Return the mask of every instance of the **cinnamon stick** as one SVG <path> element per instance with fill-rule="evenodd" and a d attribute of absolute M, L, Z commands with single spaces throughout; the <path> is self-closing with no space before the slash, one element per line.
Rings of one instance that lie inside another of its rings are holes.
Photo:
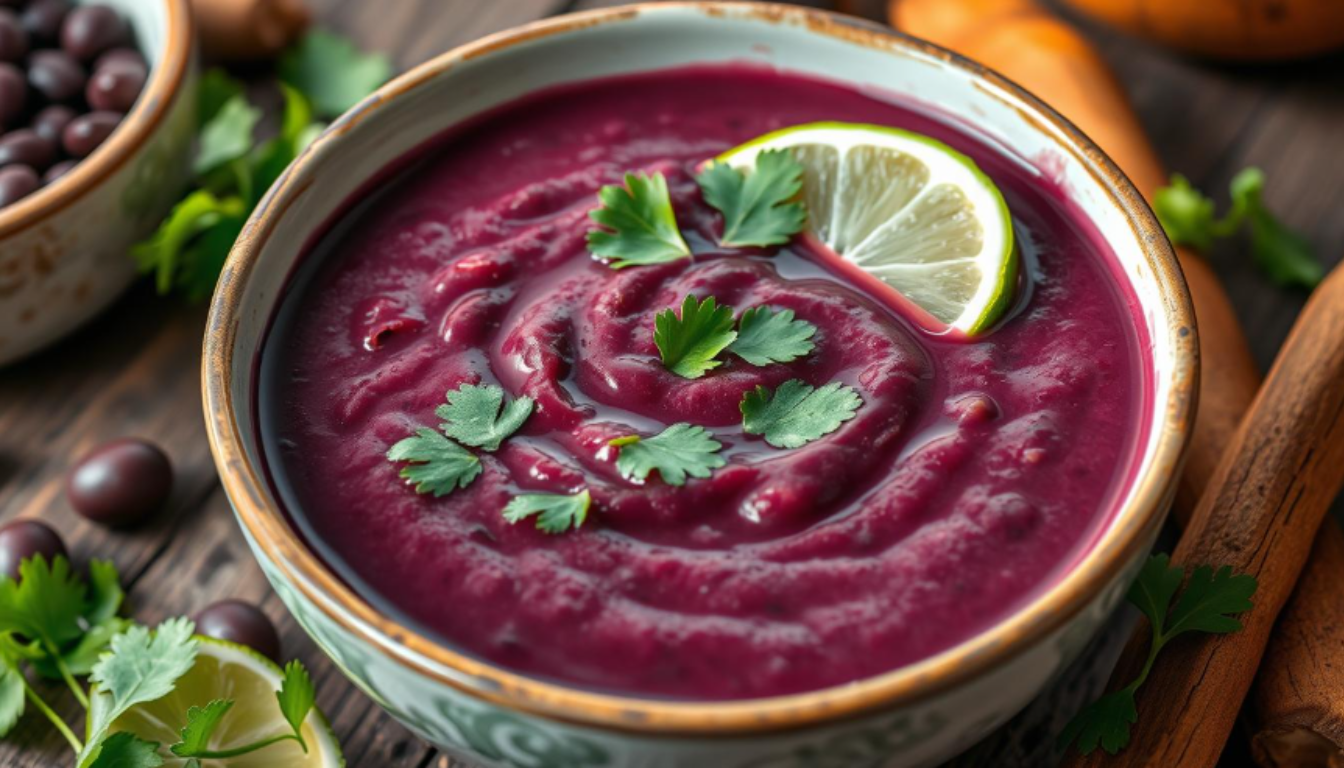
<path fill-rule="evenodd" d="M 993 67 L 1039 95 L 1079 126 L 1120 165 L 1146 197 L 1167 180 L 1121 88 L 1102 59 L 1076 30 L 1051 16 L 1033 0 L 893 0 L 889 6 L 894 26 L 954 49 Z M 1256 732 L 1254 747 L 1257 758 L 1266 768 L 1344 768 L 1344 759 L 1326 763 L 1326 756 L 1344 750 L 1344 601 L 1334 583 L 1344 571 L 1344 534 L 1332 520 L 1323 526 L 1320 536 L 1328 542 L 1312 552 L 1303 585 L 1284 612 L 1264 658 L 1251 713 Z M 1185 523 L 1259 385 L 1259 377 L 1228 299 L 1208 265 L 1194 253 L 1178 248 L 1199 320 L 1203 367 L 1200 407 L 1195 434 L 1174 507 L 1177 522 Z"/>
<path fill-rule="evenodd" d="M 1254 575 L 1259 581 L 1253 608 L 1239 617 L 1246 628 L 1228 635 L 1189 636 L 1174 644 L 1160 656 L 1136 702 L 1141 721 L 1129 746 L 1114 757 L 1099 751 L 1066 764 L 1070 766 L 1162 766 L 1166 768 L 1210 768 L 1216 764 L 1252 682 L 1276 619 L 1296 586 L 1326 512 L 1344 483 L 1344 302 L 1344 270 L 1335 270 L 1312 296 L 1222 461 L 1171 559 L 1185 566 L 1207 563 Z M 1134 679 L 1146 655 L 1147 636 L 1136 633 L 1122 655 L 1111 683 Z"/>

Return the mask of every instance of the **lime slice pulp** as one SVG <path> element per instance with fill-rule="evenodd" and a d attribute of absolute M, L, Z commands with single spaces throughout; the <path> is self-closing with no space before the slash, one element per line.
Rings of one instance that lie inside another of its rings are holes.
<path fill-rule="evenodd" d="M 195 664 L 168 696 L 132 709 L 112 723 L 112 732 L 128 731 L 143 739 L 164 745 L 159 754 L 167 758 L 165 766 L 176 768 L 186 765 L 187 759 L 170 756 L 167 746 L 178 742 L 190 707 L 203 707 L 215 699 L 229 699 L 235 702 L 216 730 L 210 744 L 211 749 L 227 749 L 290 731 L 276 700 L 283 676 L 282 670 L 267 658 L 248 648 L 216 639 L 197 636 L 199 648 Z M 201 768 L 339 768 L 344 762 L 338 743 L 323 715 L 314 708 L 304 723 L 303 734 L 308 747 L 306 754 L 296 741 L 286 740 L 248 754 L 223 760 L 201 760 Z M 95 697 L 95 706 L 106 697 Z"/>
<path fill-rule="evenodd" d="M 803 192 L 810 235 L 845 262 L 896 291 L 903 300 L 918 309 L 916 320 L 935 331 L 951 330 L 971 337 L 990 329 L 1009 307 L 1017 280 L 1018 258 L 1009 211 L 1000 190 L 970 159 L 931 137 L 877 125 L 824 122 L 785 128 L 760 137 L 718 156 L 720 161 L 749 174 L 762 150 L 788 150 L 804 167 Z"/>

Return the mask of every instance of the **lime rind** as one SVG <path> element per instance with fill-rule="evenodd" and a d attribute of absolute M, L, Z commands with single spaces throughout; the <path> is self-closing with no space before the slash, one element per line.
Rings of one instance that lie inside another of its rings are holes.
<path fill-rule="evenodd" d="M 809 213 L 813 218 L 808 225 L 814 237 L 850 263 L 873 274 L 881 270 L 888 278 L 877 277 L 926 312 L 931 323 L 972 337 L 991 329 L 1012 304 L 1020 261 L 1007 203 L 995 184 L 972 159 L 932 137 L 892 127 L 861 123 L 819 122 L 780 129 L 753 139 L 720 155 L 716 159 L 749 173 L 759 152 L 776 149 L 790 149 L 807 164 L 801 153 L 816 147 L 834 148 L 838 160 L 833 168 L 808 168 L 811 179 L 834 173 L 832 199 L 818 201 L 814 193 Z M 858 148 L 890 150 L 890 154 L 912 157 L 927 170 L 927 178 L 918 182 L 921 187 L 898 207 L 888 212 L 885 222 L 867 231 L 859 242 L 846 242 L 847 232 L 832 228 L 832 222 L 844 222 L 847 194 L 855 191 L 842 181 L 846 155 Z M 898 236 L 903 217 L 913 217 L 913 209 L 935 191 L 949 187 L 965 196 L 983 238 L 979 252 L 968 258 L 949 253 L 932 256 L 924 262 L 903 262 L 886 252 L 887 261 L 878 265 L 867 264 L 878 238 Z M 899 273 L 929 272 L 926 265 L 939 264 L 950 270 L 965 262 L 974 262 L 980 273 L 978 285 L 955 318 L 942 314 L 910 296 L 906 296 L 890 277 Z"/>

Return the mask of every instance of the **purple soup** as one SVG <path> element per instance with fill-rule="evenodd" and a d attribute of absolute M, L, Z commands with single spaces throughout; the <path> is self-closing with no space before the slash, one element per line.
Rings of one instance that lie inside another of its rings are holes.
<path fill-rule="evenodd" d="M 818 81 L 736 66 L 685 69 L 590 82 L 528 97 L 438 139 L 357 199 L 303 259 L 264 348 L 259 385 L 261 431 L 274 484 L 290 516 L 312 547 L 358 592 L 403 622 L 461 651 L 528 675 L 611 693 L 718 701 L 789 694 L 856 681 L 924 659 L 985 631 L 1049 587 L 1085 553 L 1125 492 L 1145 430 L 1146 341 L 1108 248 L 1046 176 L 912 105 Z M 971 341 L 930 334 L 871 282 L 858 280 L 802 237 L 779 249 L 733 250 L 716 246 L 721 219 L 703 200 L 693 175 L 703 160 L 773 129 L 822 120 L 885 124 L 932 135 L 972 157 L 1000 187 L 1011 209 L 1024 267 L 1015 307 L 1000 327 Z M 653 337 L 655 313 L 679 305 L 688 293 L 733 305 L 785 307 L 817 327 L 815 352 L 792 363 L 753 367 L 734 357 L 699 380 L 682 379 L 662 367 Z M 534 397 L 535 413 L 496 453 L 480 452 L 484 472 L 470 486 L 439 498 L 409 489 L 385 453 L 418 426 L 433 426 L 446 391 L 471 383 L 497 384 L 511 397 Z M 591 256 L 585 241 L 598 189 L 631 171 L 662 172 L 693 259 L 615 270 Z M 797 378 L 817 387 L 835 380 L 856 388 L 864 402 L 854 419 L 802 449 L 780 450 L 744 433 L 738 408 L 744 391 Z M 704 426 L 725 446 L 726 466 L 682 486 L 622 480 L 609 439 L 633 433 L 651 435 L 679 421 Z M 594 501 L 585 526 L 557 536 L 500 514 L 517 493 L 572 493 L 587 487 Z"/>

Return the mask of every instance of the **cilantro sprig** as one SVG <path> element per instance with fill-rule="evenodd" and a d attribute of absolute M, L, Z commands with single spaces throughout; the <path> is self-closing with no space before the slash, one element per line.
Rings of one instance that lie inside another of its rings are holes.
<path fill-rule="evenodd" d="M 1138 718 L 1135 695 L 1147 679 L 1161 650 L 1177 637 L 1190 632 L 1225 634 L 1241 630 L 1243 625 L 1234 615 L 1253 608 L 1251 599 L 1258 586 L 1255 577 L 1246 574 L 1234 575 L 1228 565 L 1216 570 L 1207 564 L 1195 568 L 1179 598 L 1172 604 L 1185 576 L 1184 568 L 1170 565 L 1168 554 L 1159 554 L 1148 559 L 1126 596 L 1148 619 L 1151 632 L 1149 652 L 1139 675 L 1124 688 L 1105 695 L 1080 711 L 1066 727 L 1059 738 L 1061 747 L 1077 742 L 1078 751 L 1085 756 L 1099 747 L 1113 755 L 1129 744 L 1132 727 Z"/>
<path fill-rule="evenodd" d="M 199 645 L 192 622 L 184 618 L 169 619 L 153 629 L 116 616 L 124 597 L 114 565 L 96 560 L 90 567 L 88 583 L 73 571 L 67 558 L 60 556 L 49 562 L 39 554 L 21 562 L 19 578 L 0 577 L 0 739 L 9 734 L 30 705 L 60 732 L 76 755 L 76 768 L 154 768 L 166 763 L 162 745 L 126 732 L 110 733 L 111 724 L 136 706 L 165 698 L 195 664 Z M 308 750 L 301 729 L 315 702 L 315 691 L 306 669 L 297 660 L 287 665 L 277 699 L 280 712 L 292 732 L 215 750 L 208 749 L 213 734 L 235 702 L 218 700 L 202 708 L 190 708 L 180 742 L 167 749 L 179 758 L 224 760 L 256 752 L 280 741 L 293 740 Z M 64 678 L 87 711 L 85 736 L 81 739 L 28 682 L 27 671 L 46 675 Z M 96 687 L 90 694 L 73 677 L 87 674 Z"/>
<path fill-rule="evenodd" d="M 783 383 L 773 393 L 762 385 L 744 394 L 740 407 L 743 418 L 743 430 L 749 434 L 760 435 L 772 446 L 789 449 L 800 447 L 836 430 L 845 422 L 853 418 L 863 401 L 855 389 L 835 381 L 817 389 L 797 378 Z"/>
<path fill-rule="evenodd" d="M 665 177 L 661 174 L 627 173 L 623 185 L 606 185 L 597 193 L 602 206 L 589 213 L 590 218 L 602 228 L 590 230 L 587 235 L 587 242 L 592 253 L 604 259 L 610 259 L 609 266 L 618 270 L 629 266 L 666 263 L 690 257 L 691 251 L 679 232 Z"/>
<path fill-rule="evenodd" d="M 787 243 L 791 237 L 803 229 L 807 214 L 802 203 L 793 200 L 801 189 L 804 167 L 787 150 L 767 150 L 757 154 L 753 172 L 749 175 L 717 160 L 712 162 L 696 178 L 706 202 L 723 214 L 724 228 L 720 243 L 732 247 L 763 247 Z"/>
<path fill-rule="evenodd" d="M 795 312 L 785 309 L 777 312 L 763 305 L 745 310 L 740 318 L 737 338 L 727 347 L 728 351 L 737 355 L 752 365 L 760 367 L 775 363 L 788 363 L 810 354 L 816 347 L 811 340 L 818 330 L 815 325 L 795 318 Z"/>
<path fill-rule="evenodd" d="M 689 294 L 683 301 L 679 315 L 671 308 L 655 315 L 655 343 L 665 367 L 682 378 L 697 379 L 723 364 L 715 358 L 737 339 L 738 333 L 733 328 L 733 308 L 718 305 L 716 299 L 711 296 L 701 301 Z"/>
<path fill-rule="evenodd" d="M 734 330 L 733 308 L 719 305 L 713 296 L 702 300 L 689 294 L 683 301 L 679 314 L 671 308 L 655 315 L 655 344 L 665 367 L 676 375 L 690 379 L 699 378 L 723 364 L 717 357 L 726 350 L 737 355 L 753 366 L 791 362 L 812 352 L 815 346 L 811 340 L 818 330 L 810 323 L 796 319 L 793 310 L 774 311 L 768 307 L 753 307 L 744 311 Z"/>
<path fill-rule="evenodd" d="M 180 291 L 193 301 L 210 296 L 228 253 L 255 205 L 288 165 L 311 143 L 326 125 L 322 120 L 335 117 L 383 82 L 390 73 L 390 65 L 382 55 L 359 55 L 351 43 L 327 32 L 312 31 L 281 59 L 279 88 L 286 103 L 278 133 L 265 141 L 258 141 L 255 135 L 263 113 L 248 98 L 244 85 L 223 70 L 213 68 L 202 75 L 198 88 L 197 149 L 193 160 L 194 186 L 171 211 L 151 236 L 130 250 L 142 273 L 153 274 L 159 294 Z"/>
<path fill-rule="evenodd" d="M 534 402 L 529 396 L 520 397 L 506 404 L 504 391 L 496 385 L 465 385 L 445 393 L 446 403 L 437 407 L 435 413 L 443 420 L 438 431 L 425 427 L 418 427 L 413 435 L 393 444 L 385 458 L 394 463 L 407 463 L 398 474 L 419 493 L 442 497 L 469 485 L 484 471 L 479 457 L 466 449 L 460 443 L 491 452 L 498 450 L 502 442 L 518 430 L 532 413 Z"/>
<path fill-rule="evenodd" d="M 580 528 L 586 520 L 592 503 L 591 494 L 586 488 L 571 495 L 541 493 L 520 495 L 513 498 L 504 509 L 503 516 L 511 525 L 536 516 L 536 528 L 547 534 L 558 534 Z"/>
<path fill-rule="evenodd" d="M 1172 177 L 1170 186 L 1158 190 L 1153 198 L 1154 209 L 1169 237 L 1174 243 L 1205 251 L 1212 247 L 1215 240 L 1231 237 L 1248 225 L 1251 233 L 1251 253 L 1256 266 L 1276 284 L 1287 287 L 1297 286 L 1310 289 L 1319 284 L 1324 277 L 1324 270 L 1307 240 L 1284 225 L 1263 202 L 1264 174 L 1257 168 L 1246 168 L 1236 175 L 1230 185 L 1232 208 L 1220 219 L 1216 215 L 1214 202 L 1192 186 L 1186 178 L 1178 174 Z"/>
<path fill-rule="evenodd" d="M 619 448 L 617 467 L 622 476 L 629 480 L 644 482 L 652 472 L 657 471 L 665 484 L 677 486 L 684 485 L 687 477 L 708 478 L 712 470 L 725 466 L 726 460 L 717 454 L 723 447 L 706 428 L 678 422 L 654 436 L 645 438 L 638 435 L 623 436 L 609 441 L 608 445 Z"/>

